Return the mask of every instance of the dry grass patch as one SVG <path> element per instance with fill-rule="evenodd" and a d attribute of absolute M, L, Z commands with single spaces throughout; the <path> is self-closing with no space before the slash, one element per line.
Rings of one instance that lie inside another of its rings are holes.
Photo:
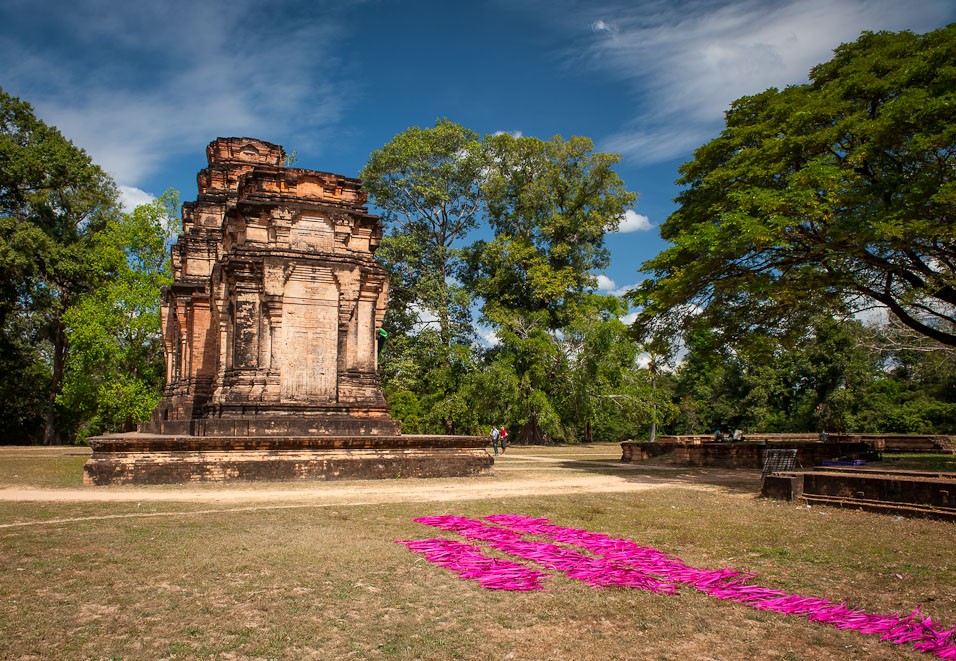
<path fill-rule="evenodd" d="M 596 590 L 556 575 L 542 593 L 489 592 L 426 561 L 392 540 L 450 535 L 413 523 L 413 517 L 442 514 L 478 517 L 499 512 L 548 517 L 557 523 L 627 537 L 678 555 L 690 565 L 711 568 L 729 566 L 754 571 L 763 585 L 852 603 L 876 612 L 908 611 L 920 603 L 937 619 L 956 626 L 956 526 L 948 523 L 758 500 L 750 474 L 658 469 L 636 470 L 626 479 L 658 479 L 664 472 L 675 481 L 637 492 L 499 496 L 495 486 L 536 475 L 533 465 L 525 472 L 508 472 L 482 482 L 484 498 L 430 503 L 395 500 L 384 504 L 350 506 L 321 500 L 286 509 L 283 500 L 254 511 L 199 503 L 148 502 L 156 517 L 138 516 L 136 502 L 2 503 L 0 520 L 36 523 L 0 529 L 0 658 L 100 658 L 611 659 L 911 659 L 928 657 L 858 634 L 717 600 L 688 589 L 673 597 L 620 589 Z M 505 457 L 563 455 L 524 448 Z M 569 476 L 592 473 L 577 464 L 565 468 Z M 95 513 L 132 515 L 113 519 L 83 518 Z M 381 483 L 347 484 L 358 492 Z M 408 491 L 427 481 L 401 482 Z M 78 518 L 56 524 L 46 520 Z"/>
<path fill-rule="evenodd" d="M 38 447 L 34 446 L 0 446 L 0 488 L 16 485 L 28 485 L 42 487 L 64 487 L 83 486 L 83 466 L 92 454 L 88 447 L 70 446 Z"/>

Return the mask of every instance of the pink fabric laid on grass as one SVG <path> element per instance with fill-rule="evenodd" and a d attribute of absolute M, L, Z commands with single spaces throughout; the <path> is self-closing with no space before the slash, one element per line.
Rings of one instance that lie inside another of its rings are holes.
<path fill-rule="evenodd" d="M 455 532 L 472 541 L 483 541 L 493 548 L 513 556 L 532 561 L 546 568 L 561 571 L 570 577 L 596 587 L 628 587 L 649 590 L 655 592 L 673 593 L 677 587 L 656 579 L 644 572 L 623 566 L 611 564 L 601 558 L 549 543 L 525 540 L 521 533 L 462 517 L 424 517 L 414 521 L 434 527 Z"/>
<path fill-rule="evenodd" d="M 516 515 L 491 515 L 485 519 L 517 532 L 548 538 L 563 543 L 576 545 L 609 560 L 642 570 L 668 581 L 689 584 L 711 596 L 747 604 L 756 609 L 805 616 L 808 620 L 830 624 L 837 628 L 852 629 L 864 634 L 880 635 L 881 639 L 897 644 L 912 644 L 916 650 L 933 654 L 942 659 L 956 659 L 956 627 L 945 630 L 917 609 L 909 615 L 870 613 L 822 598 L 804 597 L 747 583 L 755 576 L 730 569 L 711 571 L 688 567 L 679 558 L 625 539 L 616 539 L 604 534 L 552 525 L 548 520 Z"/>
<path fill-rule="evenodd" d="M 417 553 L 423 554 L 428 561 L 451 570 L 463 578 L 475 580 L 483 587 L 488 589 L 522 591 L 530 591 L 543 589 L 540 583 L 547 575 L 517 563 L 485 555 L 479 547 L 462 542 L 440 539 L 429 539 L 425 540 L 396 540 Z"/>
<path fill-rule="evenodd" d="M 594 587 L 632 587 L 662 593 L 675 593 L 679 584 L 685 584 L 716 598 L 730 600 L 748 605 L 755 609 L 803 616 L 809 620 L 873 635 L 898 645 L 912 645 L 914 649 L 945 659 L 956 660 L 956 628 L 945 629 L 917 609 L 909 615 L 871 613 L 822 598 L 799 596 L 749 583 L 755 575 L 729 568 L 709 570 L 690 567 L 677 557 L 627 539 L 613 538 L 605 534 L 553 525 L 546 519 L 509 514 L 484 517 L 490 523 L 458 516 L 423 517 L 414 520 L 425 525 L 456 533 L 472 541 L 480 541 L 497 550 L 557 571 Z M 447 540 L 399 541 L 428 559 L 490 589 L 525 590 L 543 589 L 540 583 L 546 575 L 520 564 L 485 556 L 478 546 Z M 527 535 L 551 541 L 528 540 Z"/>

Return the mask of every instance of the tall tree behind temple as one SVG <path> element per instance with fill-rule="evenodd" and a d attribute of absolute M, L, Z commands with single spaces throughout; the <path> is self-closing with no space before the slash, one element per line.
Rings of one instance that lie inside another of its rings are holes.
<path fill-rule="evenodd" d="M 64 387 L 59 400 L 76 420 L 79 438 L 100 433 L 134 431 L 135 423 L 147 421 L 160 398 L 164 377 L 164 366 L 160 327 L 160 289 L 171 282 L 168 242 L 172 239 L 179 208 L 178 195 L 172 190 L 163 196 L 128 213 L 118 214 L 110 219 L 105 228 L 94 237 L 89 257 L 108 278 L 99 287 L 80 296 L 76 304 L 62 315 L 70 345 Z"/>
<path fill-rule="evenodd" d="M 382 148 L 372 153 L 369 161 L 360 174 L 364 187 L 383 212 L 383 217 L 397 239 L 391 251 L 399 252 L 405 272 L 399 283 L 420 311 L 436 317 L 441 346 L 448 347 L 469 328 L 468 297 L 456 281 L 459 258 L 457 246 L 476 225 L 481 204 L 480 188 L 484 162 L 483 150 L 477 134 L 447 120 L 440 120 L 430 129 L 411 128 L 396 136 Z"/>
<path fill-rule="evenodd" d="M 495 237 L 489 242 L 479 241 L 468 249 L 465 282 L 482 301 L 482 318 L 493 327 L 501 341 L 494 358 L 513 370 L 520 399 L 514 410 L 522 429 L 516 440 L 537 443 L 551 433 L 566 437 L 565 418 L 560 412 L 557 382 L 569 365 L 556 340 L 562 329 L 594 313 L 587 292 L 595 286 L 595 272 L 608 267 L 609 255 L 603 241 L 606 233 L 614 230 L 637 196 L 627 191 L 613 168 L 620 158 L 616 155 L 592 152 L 592 142 L 585 138 L 540 140 L 504 134 L 488 137 L 489 167 L 483 190 L 489 222 Z"/>
<path fill-rule="evenodd" d="M 81 150 L 35 116 L 30 105 L 0 90 L 0 329 L 3 361 L 36 374 L 45 363 L 49 374 L 34 387 L 45 387 L 42 442 L 49 444 L 62 441 L 57 398 L 62 388 L 68 348 L 63 316 L 81 294 L 92 289 L 105 275 L 88 259 L 92 237 L 103 228 L 110 215 L 116 212 L 116 189 L 110 178 Z M 23 391 L 23 383 L 16 372 L 8 373 L 2 406 L 15 416 L 5 435 L 30 432 L 26 427 L 36 418 L 36 393 L 18 393 L 13 388 Z M 7 424 L 6 415 L 0 414 L 0 424 Z"/>
<path fill-rule="evenodd" d="M 385 347 L 386 394 L 408 401 L 410 397 L 426 397 L 426 409 L 433 414 L 420 424 L 439 423 L 435 431 L 454 432 L 455 417 L 442 408 L 458 389 L 471 357 L 470 346 L 474 338 L 470 312 L 471 295 L 457 280 L 461 243 L 477 223 L 482 203 L 480 187 L 484 170 L 484 152 L 477 134 L 447 120 L 438 120 L 433 128 L 413 127 L 401 133 L 371 155 L 360 176 L 375 205 L 381 209 L 389 232 L 375 256 L 390 270 L 390 308 L 384 325 L 391 338 Z"/>

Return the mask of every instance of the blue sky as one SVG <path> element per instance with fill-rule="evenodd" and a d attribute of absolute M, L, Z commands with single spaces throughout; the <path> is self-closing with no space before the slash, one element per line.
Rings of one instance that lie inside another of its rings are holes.
<path fill-rule="evenodd" d="M 443 116 L 483 134 L 505 131 L 547 139 L 554 135 L 591 137 L 598 149 L 621 153 L 620 176 L 641 197 L 623 230 L 608 238 L 613 263 L 600 280 L 604 290 L 619 290 L 638 281 L 639 264 L 664 248 L 656 229 L 672 210 L 678 166 L 691 158 L 693 149 L 719 133 L 724 111 L 736 97 L 804 81 L 811 66 L 831 58 L 833 48 L 867 30 L 929 31 L 956 20 L 955 0 L 633 0 L 629 2 L 576 2 L 564 0 L 493 0 L 470 2 L 393 0 L 272 2 L 264 0 L 130 2 L 126 0 L 3 0 L 0 11 L 0 87 L 30 102 L 42 119 L 56 126 L 114 176 L 129 200 L 145 200 L 172 186 L 187 200 L 196 198 L 195 173 L 205 165 L 205 146 L 218 136 L 251 136 L 274 142 L 298 153 L 298 166 L 355 176 L 371 152 L 411 125 L 429 126 Z"/>

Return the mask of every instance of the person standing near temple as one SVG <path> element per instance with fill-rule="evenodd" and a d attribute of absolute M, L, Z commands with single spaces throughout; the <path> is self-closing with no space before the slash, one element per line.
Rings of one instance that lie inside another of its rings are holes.
<path fill-rule="evenodd" d="M 505 453 L 507 446 L 507 441 L 508 433 L 505 427 L 503 425 L 500 431 L 500 436 L 501 454 Z"/>
<path fill-rule="evenodd" d="M 499 455 L 499 449 L 500 433 L 497 426 L 493 426 L 491 432 L 491 440 L 493 447 L 494 455 Z"/>

